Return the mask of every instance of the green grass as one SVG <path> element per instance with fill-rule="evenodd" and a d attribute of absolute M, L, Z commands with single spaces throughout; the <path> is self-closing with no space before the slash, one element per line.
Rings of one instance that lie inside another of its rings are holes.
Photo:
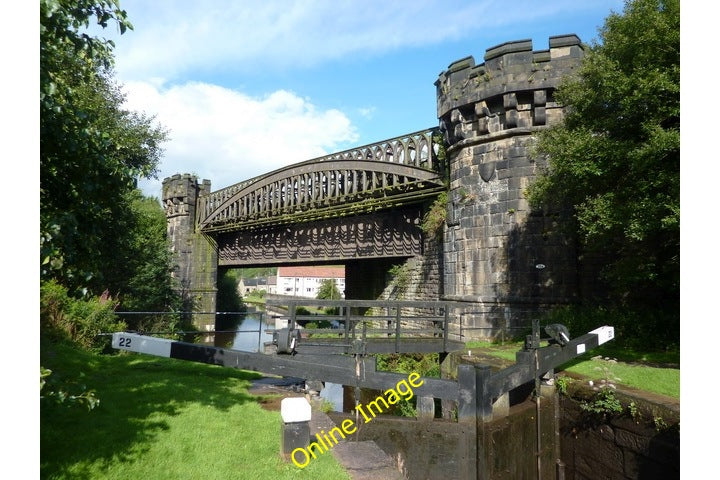
<path fill-rule="evenodd" d="M 266 301 L 265 295 L 260 293 L 256 291 L 253 291 L 248 293 L 244 298 L 243 296 L 243 301 L 248 303 L 265 305 Z"/>
<path fill-rule="evenodd" d="M 523 344 L 522 342 L 507 342 L 503 344 L 494 343 L 489 341 L 471 341 L 466 343 L 466 348 L 480 349 L 483 353 L 507 360 L 515 361 L 515 353 L 522 348 Z"/>
<path fill-rule="evenodd" d="M 593 350 L 558 368 L 557 371 L 566 371 L 585 376 L 590 380 L 598 380 L 603 378 L 603 372 L 599 370 L 600 364 L 591 358 L 597 355 L 617 359 L 617 363 L 611 366 L 611 370 L 614 376 L 620 378 L 617 384 L 676 398 L 680 397 L 680 385 L 679 352 L 641 352 L 626 348 L 619 347 L 610 343 Z M 484 341 L 472 341 L 466 343 L 467 348 L 481 349 L 486 354 L 509 360 L 515 360 L 515 353 L 523 347 L 523 342 L 507 342 L 501 345 L 496 343 Z"/>
<path fill-rule="evenodd" d="M 241 478 L 245 479 L 350 478 L 330 454 L 321 455 L 303 470 L 280 459 L 281 423 L 280 413 L 262 410 L 256 398 L 248 393 L 249 381 L 259 374 L 220 367 L 155 357 L 129 354 L 110 356 L 99 356 L 63 346 L 42 346 L 40 363 L 54 372 L 51 379 L 67 381 L 80 378 L 86 387 L 94 390 L 101 404 L 92 411 L 79 407 L 43 404 L 41 408 L 41 479 L 177 479 L 192 478 L 215 479 Z"/>
<path fill-rule="evenodd" d="M 627 386 L 676 398 L 680 396 L 680 370 L 675 368 L 660 368 L 619 362 L 609 367 L 610 373 L 613 377 L 617 377 L 614 383 Z M 566 367 L 565 371 L 583 375 L 596 382 L 606 377 L 598 361 L 586 360 L 572 366 Z"/>

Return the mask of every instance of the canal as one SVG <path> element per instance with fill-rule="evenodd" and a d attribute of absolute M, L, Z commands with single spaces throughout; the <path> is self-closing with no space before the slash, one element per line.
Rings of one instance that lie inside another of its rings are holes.
<path fill-rule="evenodd" d="M 205 335 L 202 344 L 218 347 L 248 352 L 262 352 L 266 342 L 271 342 L 273 337 L 267 333 L 268 330 L 278 328 L 276 321 L 277 316 L 262 310 L 258 310 L 252 307 L 255 311 L 244 313 L 230 313 L 216 316 L 215 333 Z M 326 382 L 320 396 L 332 406 L 332 411 L 343 412 L 343 389 L 342 385 Z"/>
<path fill-rule="evenodd" d="M 272 335 L 266 332 L 275 328 L 275 318 L 269 318 L 266 312 L 257 310 L 244 313 L 229 313 L 217 316 L 214 334 L 205 334 L 202 344 L 248 352 L 262 352 L 265 343 L 272 341 Z"/>

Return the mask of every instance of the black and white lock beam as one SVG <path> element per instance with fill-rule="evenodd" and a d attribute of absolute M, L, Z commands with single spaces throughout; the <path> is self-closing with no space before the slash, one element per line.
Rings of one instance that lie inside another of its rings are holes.
<path fill-rule="evenodd" d="M 488 381 L 487 390 L 488 394 L 496 397 L 533 380 L 539 371 L 544 374 L 569 361 L 615 338 L 613 326 L 603 326 L 571 340 L 562 346 L 557 343 L 544 347 L 516 352 L 516 364 L 494 373 Z"/>
<path fill-rule="evenodd" d="M 112 337 L 112 345 L 115 349 L 222 366 L 282 376 L 315 379 L 343 385 L 383 390 L 401 379 L 402 375 L 394 373 L 377 371 L 375 357 L 344 355 L 270 355 L 195 344 L 125 332 L 115 332 Z M 614 327 L 604 326 L 569 341 L 563 346 L 555 344 L 529 351 L 521 351 L 516 353 L 516 364 L 496 372 L 489 373 L 482 395 L 495 398 L 517 387 L 533 380 L 537 374 L 547 372 L 614 338 Z M 456 399 L 459 393 L 458 382 L 444 379 L 424 378 L 424 384 L 415 392 L 420 396 L 444 399 Z"/>
<path fill-rule="evenodd" d="M 322 381 L 363 388 L 384 389 L 389 385 L 394 385 L 403 378 L 402 374 L 377 371 L 375 357 L 357 358 L 351 355 L 271 355 L 253 352 L 246 352 L 146 336 L 135 333 L 117 332 L 113 334 L 112 345 L 115 349 L 222 366 L 282 376 L 309 379 L 318 379 Z M 416 390 L 418 395 L 451 400 L 457 396 L 458 388 L 455 381 L 433 378 L 426 378 L 423 385 Z"/>
<path fill-rule="evenodd" d="M 112 334 L 112 347 L 119 350 L 123 350 L 163 357 L 171 357 L 171 352 L 173 341 L 169 339 L 151 337 L 133 333 L 123 332 L 117 332 Z"/>

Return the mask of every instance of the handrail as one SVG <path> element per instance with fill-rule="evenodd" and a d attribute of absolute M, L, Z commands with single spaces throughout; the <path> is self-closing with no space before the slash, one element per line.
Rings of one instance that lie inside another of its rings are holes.
<path fill-rule="evenodd" d="M 311 343 L 300 341 L 298 346 L 309 345 L 316 347 L 329 347 L 352 346 L 352 341 L 360 337 L 361 345 L 354 347 L 354 351 L 367 351 L 368 345 L 378 342 L 386 343 L 390 341 L 394 343 L 394 352 L 399 353 L 408 347 L 407 342 L 433 340 L 437 343 L 436 351 L 448 352 L 448 341 L 451 316 L 449 310 L 452 303 L 439 301 L 371 300 L 337 300 L 302 298 L 266 299 L 267 306 L 286 307 L 288 313 L 280 318 L 288 318 L 288 327 L 293 330 L 310 322 L 330 321 L 335 322 L 341 328 L 317 328 L 309 330 L 303 337 L 313 336 L 319 334 L 338 334 L 337 338 L 324 338 Z M 312 315 L 296 313 L 301 306 L 326 307 L 338 307 L 338 313 L 323 313 Z M 359 308 L 367 308 L 369 312 L 380 310 L 377 314 L 358 315 L 350 310 Z M 408 313 L 407 310 L 421 309 L 420 312 Z M 421 310 L 432 310 L 432 314 Z M 360 324 L 361 331 L 356 330 Z M 413 325 L 407 326 L 410 321 Z"/>

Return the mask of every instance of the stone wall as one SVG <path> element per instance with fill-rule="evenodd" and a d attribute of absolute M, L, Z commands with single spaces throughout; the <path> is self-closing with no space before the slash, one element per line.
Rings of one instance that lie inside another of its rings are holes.
<path fill-rule="evenodd" d="M 537 473 L 535 403 L 524 402 L 510 409 L 510 415 L 487 423 L 478 422 L 477 427 L 459 422 L 436 419 L 431 421 L 411 419 L 386 415 L 377 416 L 367 423 L 360 422 L 356 438 L 360 441 L 372 440 L 397 463 L 398 467 L 406 477 L 414 480 L 483 478 L 490 480 L 536 478 Z M 552 402 L 544 402 L 541 411 L 541 427 L 542 431 L 541 470 L 543 478 L 553 478 L 555 473 L 553 411 Z M 345 418 L 355 419 L 353 415 L 334 413 L 328 414 L 337 424 Z"/>
<path fill-rule="evenodd" d="M 468 309 L 482 313 L 464 315 L 465 326 L 488 328 L 526 324 L 528 318 L 547 308 L 574 299 L 577 293 L 577 268 L 574 242 L 559 231 L 559 212 L 532 212 L 525 197 L 525 191 L 546 164 L 533 156 L 534 134 L 563 120 L 563 108 L 555 101 L 554 91 L 564 77 L 571 75 L 581 62 L 583 48 L 577 35 L 550 37 L 549 50 L 533 51 L 531 40 L 510 42 L 488 49 L 482 64 L 477 65 L 471 56 L 451 64 L 436 82 L 440 127 L 445 137 L 450 174 L 450 185 L 444 245 L 444 299 L 469 303 Z M 484 330 L 470 336 L 489 336 L 494 330 Z"/>
<path fill-rule="evenodd" d="M 670 412 L 659 413 L 656 409 L 657 418 L 665 418 L 659 428 L 654 424 L 652 414 L 645 413 L 637 421 L 628 415 L 619 416 L 606 422 L 596 423 L 583 412 L 576 401 L 569 397 L 561 396 L 561 457 L 565 464 L 565 480 L 585 480 L 608 479 L 617 480 L 648 479 L 659 480 L 680 478 L 680 441 L 678 427 L 679 418 L 671 418 L 677 415 Z M 642 400 L 634 399 L 637 403 Z"/>
<path fill-rule="evenodd" d="M 389 259 L 382 264 L 382 271 L 376 271 L 374 277 L 363 275 L 359 276 L 357 280 L 350 280 L 354 283 L 362 282 L 375 284 L 372 296 L 367 298 L 382 300 L 434 301 L 441 299 L 443 292 L 443 261 L 444 261 L 442 240 L 435 236 L 423 234 L 422 253 L 409 258 Z M 402 324 L 402 328 L 428 328 L 427 322 L 414 323 L 409 317 L 418 316 L 436 312 L 431 312 L 426 309 L 410 308 L 402 308 L 402 314 L 405 320 Z M 356 267 L 346 271 L 348 279 L 360 271 Z M 366 298 L 364 297 L 345 297 L 349 298 Z M 367 262 L 357 262 L 362 264 Z"/>
<path fill-rule="evenodd" d="M 174 262 L 173 275 L 184 298 L 188 300 L 194 312 L 216 312 L 217 276 L 218 260 L 216 243 L 212 238 L 196 231 L 196 209 L 198 197 L 208 194 L 211 186 L 208 180 L 199 183 L 197 177 L 187 174 L 177 175 L 164 179 L 162 199 L 167 219 L 167 230 Z M 215 314 L 194 314 L 192 321 L 199 329 L 214 329 Z"/>
<path fill-rule="evenodd" d="M 443 258 L 442 245 L 436 237 L 425 235 L 423 239 L 423 248 L 421 254 L 407 259 L 397 259 L 392 263 L 394 268 L 387 275 L 387 281 L 377 298 L 381 300 L 400 300 L 429 301 L 441 299 L 443 291 L 443 280 L 442 276 Z"/>

